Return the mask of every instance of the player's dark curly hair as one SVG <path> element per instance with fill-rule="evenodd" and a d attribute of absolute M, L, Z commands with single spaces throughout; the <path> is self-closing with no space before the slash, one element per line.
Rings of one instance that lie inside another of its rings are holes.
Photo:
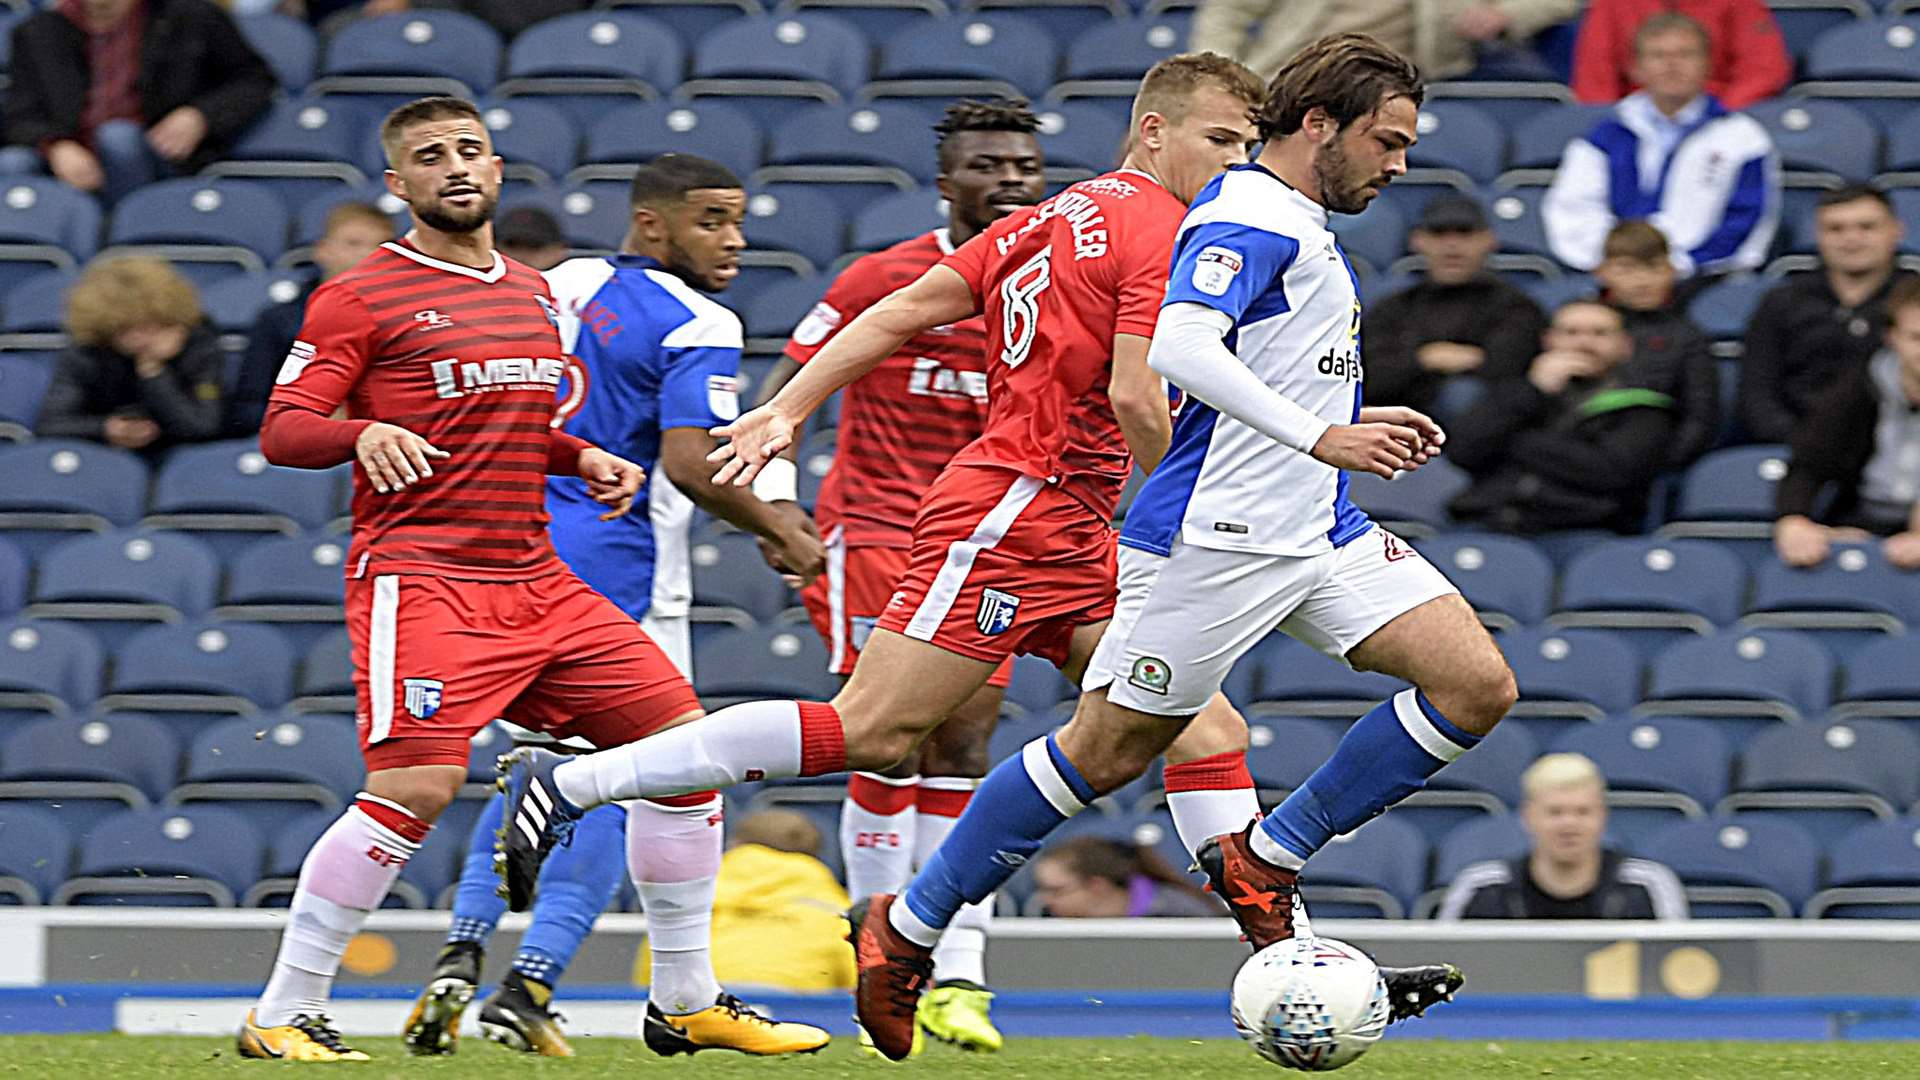
<path fill-rule="evenodd" d="M 1000 131 L 1030 134 L 1037 132 L 1041 123 L 1026 99 L 1020 98 L 1004 98 L 992 100 L 967 99 L 955 102 L 947 108 L 941 121 L 933 126 L 933 130 L 939 138 L 937 149 L 942 170 L 948 168 L 952 141 L 958 133 L 970 131 Z"/>
<path fill-rule="evenodd" d="M 1307 113 L 1316 106 L 1324 109 L 1338 128 L 1372 114 L 1392 98 L 1408 97 L 1417 107 L 1424 99 L 1424 80 L 1416 64 L 1368 34 L 1350 33 L 1326 36 L 1306 46 L 1288 60 L 1271 81 L 1256 118 L 1262 140 L 1288 136 L 1300 130 Z"/>

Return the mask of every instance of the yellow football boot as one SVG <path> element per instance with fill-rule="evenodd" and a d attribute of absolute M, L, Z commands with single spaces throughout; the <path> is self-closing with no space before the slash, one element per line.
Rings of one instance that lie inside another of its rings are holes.
<path fill-rule="evenodd" d="M 884 1057 L 874 1043 L 868 1032 L 856 1022 L 856 1029 L 860 1050 L 863 1056 L 880 1059 Z M 908 1056 L 909 1060 L 918 1056 L 924 1051 L 925 1043 L 922 1031 L 916 1024 Z"/>
<path fill-rule="evenodd" d="M 250 1009 L 237 1036 L 238 1054 L 245 1058 L 310 1062 L 361 1061 L 372 1060 L 367 1054 L 347 1046 L 325 1015 L 299 1014 L 287 1025 L 263 1027 L 254 1023 L 254 1013 Z"/>
<path fill-rule="evenodd" d="M 432 976 L 403 1025 L 402 1041 L 409 1053 L 418 1056 L 452 1054 L 456 1051 L 461 1019 L 477 988 L 483 953 L 476 942 L 462 941 L 446 945 L 439 956 Z"/>
<path fill-rule="evenodd" d="M 644 1043 L 658 1055 L 667 1056 L 713 1049 L 728 1049 L 761 1056 L 819 1052 L 831 1039 L 825 1030 L 808 1025 L 771 1020 L 752 1009 L 734 995 L 723 993 L 714 1006 L 686 1015 L 669 1016 L 649 1001 L 643 1028 Z"/>
<path fill-rule="evenodd" d="M 918 1028 L 932 1038 L 969 1051 L 994 1052 L 1002 1048 L 1004 1040 L 990 1019 L 990 1003 L 995 995 L 970 981 L 954 980 L 938 984 L 919 1001 L 916 1016 Z"/>
<path fill-rule="evenodd" d="M 501 986 L 483 1005 L 479 1017 L 480 1028 L 487 1038 L 515 1050 L 551 1057 L 571 1057 L 575 1054 L 559 1027 L 560 1016 L 550 1009 L 552 988 L 513 970 L 503 980 Z"/>

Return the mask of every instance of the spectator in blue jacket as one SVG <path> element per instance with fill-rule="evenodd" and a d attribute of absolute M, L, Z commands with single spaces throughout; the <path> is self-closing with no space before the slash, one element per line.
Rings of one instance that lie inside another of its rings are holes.
<path fill-rule="evenodd" d="M 1643 89 L 1621 100 L 1585 137 L 1570 142 L 1542 205 L 1543 225 L 1555 256 L 1569 267 L 1591 271 L 1601 262 L 1606 234 L 1621 220 L 1647 220 L 1670 242 L 1672 263 L 1682 279 L 1756 268 L 1765 261 L 1778 223 L 1781 181 L 1777 155 L 1765 129 L 1751 117 L 1732 112 L 1704 90 L 1710 70 L 1709 39 L 1701 24 L 1684 14 L 1666 13 L 1646 19 L 1635 36 L 1635 80 Z"/>

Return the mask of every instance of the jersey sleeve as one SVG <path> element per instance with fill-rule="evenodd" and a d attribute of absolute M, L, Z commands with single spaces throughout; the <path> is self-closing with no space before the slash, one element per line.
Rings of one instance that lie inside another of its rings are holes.
<path fill-rule="evenodd" d="M 1028 215 L 1021 214 L 1003 218 L 962 245 L 952 253 L 944 257 L 939 265 L 947 266 L 960 274 L 968 284 L 978 311 L 982 303 L 987 273 L 996 240 L 1007 232 L 1014 217 L 1024 218 Z"/>
<path fill-rule="evenodd" d="M 809 362 L 844 326 L 879 299 L 873 286 L 880 280 L 864 257 L 852 264 L 836 278 L 820 301 L 816 303 L 795 329 L 784 350 L 784 355 L 800 364 Z"/>
<path fill-rule="evenodd" d="M 705 430 L 739 417 L 738 376 L 743 339 L 741 321 L 731 312 L 714 305 L 667 335 L 662 341 L 661 356 L 663 366 L 658 395 L 659 412 L 658 425 L 662 431 L 678 427 L 695 427 Z"/>
<path fill-rule="evenodd" d="M 286 403 L 324 414 L 330 413 L 343 401 L 362 374 L 372 354 L 376 321 L 362 299 L 348 287 L 323 285 L 309 299 L 301 329 L 277 375 L 269 403 Z"/>
<path fill-rule="evenodd" d="M 1200 223 L 1184 231 L 1177 243 L 1163 304 L 1196 303 L 1224 312 L 1238 322 L 1255 300 L 1261 297 L 1295 260 L 1299 249 L 1298 241 L 1275 232 L 1237 223 L 1216 221 Z"/>
<path fill-rule="evenodd" d="M 1127 249 L 1127 257 L 1116 264 L 1124 275 L 1115 283 L 1118 299 L 1114 328 L 1115 332 L 1151 337 L 1157 324 L 1158 315 L 1167 291 L 1169 263 L 1172 257 L 1173 237 L 1171 231 L 1142 215 L 1135 215 L 1128 223 L 1132 234 L 1122 240 Z"/>
<path fill-rule="evenodd" d="M 568 260 L 542 273 L 542 278 L 553 302 L 556 328 L 559 333 L 563 350 L 570 354 L 576 353 L 579 335 L 582 327 L 581 311 L 613 275 L 614 267 L 606 258 L 592 257 Z"/>

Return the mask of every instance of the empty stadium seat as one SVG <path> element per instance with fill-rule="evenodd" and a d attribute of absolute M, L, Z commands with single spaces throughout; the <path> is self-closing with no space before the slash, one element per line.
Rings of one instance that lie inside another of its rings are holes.
<path fill-rule="evenodd" d="M 0 624 L 0 718 L 46 714 L 61 716 L 86 710 L 99 696 L 105 657 L 94 635 L 59 621 L 15 619 Z"/>
<path fill-rule="evenodd" d="M 350 637 L 345 628 L 340 627 L 324 636 L 311 647 L 302 663 L 295 685 L 295 697 L 288 710 L 304 712 L 353 712 L 355 707 Z"/>
<path fill-rule="evenodd" d="M 213 613 L 223 620 L 273 623 L 297 649 L 312 646 L 320 635 L 338 626 L 343 616 L 344 591 L 343 566 L 347 549 L 343 537 L 317 534 L 261 540 L 244 550 L 230 565 L 222 603 Z"/>
<path fill-rule="evenodd" d="M 1521 695 L 1513 715 L 1573 715 L 1595 720 L 1605 715 L 1625 711 L 1639 700 L 1643 665 L 1638 652 L 1622 635 L 1603 629 L 1541 627 L 1502 636 L 1500 644 L 1514 672 Z"/>
<path fill-rule="evenodd" d="M 267 271 L 236 275 L 213 285 L 202 292 L 201 303 L 207 319 L 223 333 L 248 333 L 261 313 L 270 306 L 299 298 L 307 286 L 308 276 L 297 271 Z"/>
<path fill-rule="evenodd" d="M 56 350 L 65 347 L 65 297 L 80 276 L 74 271 L 49 270 L 33 274 L 12 287 L 0 300 L 0 338 L 11 348 Z"/>
<path fill-rule="evenodd" d="M 1913 49 L 1914 35 L 1920 32 L 1920 21 L 1901 18 L 1884 18 L 1843 24 L 1823 33 L 1807 51 L 1803 67 L 1807 78 L 1814 80 L 1920 80 L 1920 54 Z"/>
<path fill-rule="evenodd" d="M 1824 725 L 1783 725 L 1763 733 L 1741 752 L 1737 788 L 1718 805 L 1721 813 L 1764 811 L 1796 822 L 1829 847 L 1854 827 L 1875 819 L 1890 820 L 1920 799 L 1920 774 L 1913 765 L 1920 760 L 1920 736 L 1900 725 L 1886 721 L 1855 719 Z"/>
<path fill-rule="evenodd" d="M 216 557 L 206 545 L 188 536 L 147 530 L 129 529 L 68 540 L 41 557 L 33 599 L 26 613 L 36 618 L 84 620 L 111 646 L 123 641 L 143 623 L 172 623 L 201 614 L 211 608 L 220 575 Z"/>
<path fill-rule="evenodd" d="M 313 92 L 331 94 L 365 94 L 384 98 L 399 95 L 415 96 L 450 92 L 472 99 L 497 82 L 502 47 L 498 34 L 482 20 L 456 11 L 421 10 L 356 19 L 339 30 L 330 40 Z"/>
<path fill-rule="evenodd" d="M 1847 660 L 1842 686 L 1834 714 L 1838 716 L 1885 716 L 1908 717 L 1920 716 L 1920 635 L 1910 634 L 1872 641 L 1854 652 Z"/>
<path fill-rule="evenodd" d="M 750 194 L 744 224 L 749 253 L 790 252 L 804 259 L 806 272 L 823 269 L 833 263 L 845 249 L 846 227 L 838 203 L 810 188 L 775 183 Z"/>
<path fill-rule="evenodd" d="M 1820 851 L 1813 839 L 1802 829 L 1793 824 L 1748 814 L 1674 824 L 1649 837 L 1635 854 L 1669 866 L 1684 882 L 1694 918 L 1770 916 L 1789 918 L 1813 895 L 1819 875 Z"/>
<path fill-rule="evenodd" d="M 581 157 L 582 166 L 571 179 L 578 180 L 610 175 L 605 168 L 594 170 L 593 165 L 614 167 L 618 175 L 629 176 L 632 168 L 666 152 L 694 153 L 725 165 L 744 181 L 761 165 L 764 138 L 760 124 L 751 114 L 722 102 L 694 101 L 689 102 L 650 102 L 620 106 L 602 111 L 586 129 L 586 141 Z"/>
<path fill-rule="evenodd" d="M 1066 102 L 1040 109 L 1037 114 L 1040 126 L 1037 134 L 1045 159 L 1046 173 L 1049 180 L 1077 179 L 1110 171 L 1122 159 L 1127 127 L 1102 108 L 1078 102 Z"/>
<path fill-rule="evenodd" d="M 505 179 L 552 183 L 567 176 L 575 167 L 581 139 L 575 120 L 563 109 L 537 98 L 504 99 L 488 98 L 480 103 L 483 121 L 488 129 L 495 151 L 503 159 Z"/>
<path fill-rule="evenodd" d="M 1557 627 L 1607 627 L 1636 632 L 1643 646 L 1672 643 L 1676 633 L 1706 634 L 1736 621 L 1747 588 L 1746 569 L 1739 558 L 1717 544 L 1702 540 L 1622 538 L 1602 541 L 1574 556 L 1562 577 L 1558 612 L 1549 620 Z"/>
<path fill-rule="evenodd" d="M 1475 105 L 1463 101 L 1443 100 L 1430 103 L 1420 111 L 1418 122 L 1418 141 L 1408 152 L 1409 170 L 1440 170 L 1452 173 L 1473 185 L 1490 183 L 1505 167 L 1507 135 L 1502 127 Z"/>
<path fill-rule="evenodd" d="M 1550 171 L 1557 168 L 1567 144 L 1575 139 L 1584 137 L 1607 112 L 1610 105 L 1568 104 L 1539 110 L 1515 130 L 1509 148 L 1509 160 L 1513 169 Z"/>
<path fill-rule="evenodd" d="M 1464 470 L 1441 457 L 1411 472 L 1398 472 L 1392 481 L 1357 472 L 1347 474 L 1349 499 L 1370 516 L 1407 539 L 1417 539 L 1443 529 L 1450 522 L 1447 505 L 1470 485 L 1471 479 Z M 1355 542 L 1380 542 L 1375 538 Z"/>
<path fill-rule="evenodd" d="M 1335 837 L 1312 857 L 1309 870 L 1302 874 L 1301 892 L 1314 916 L 1322 918 L 1378 917 L 1403 918 L 1426 887 L 1430 845 L 1420 830 L 1397 817 L 1390 815 L 1373 819 L 1352 832 Z"/>
<path fill-rule="evenodd" d="M 668 26 L 682 42 L 692 43 L 699 40 L 708 32 L 743 15 L 752 16 L 765 14 L 769 6 L 758 0 L 615 0 L 606 7 L 637 7 L 646 15 Z"/>
<path fill-rule="evenodd" d="M 911 191 L 900 192 L 877 199 L 858 212 L 852 223 L 851 251 L 873 252 L 947 226 L 948 222 L 947 203 L 934 187 L 924 186 Z"/>
<path fill-rule="evenodd" d="M 1569 729 L 1554 745 L 1554 751 L 1580 753 L 1596 763 L 1608 783 L 1609 832 L 1635 846 L 1657 829 L 1678 820 L 1704 818 L 1728 790 L 1733 748 L 1727 735 L 1710 721 L 1676 717 L 1619 718 Z"/>
<path fill-rule="evenodd" d="M 289 211 L 295 211 L 307 201 L 367 183 L 367 175 L 354 162 L 366 132 L 377 127 L 380 118 L 361 105 L 339 100 L 282 100 L 254 123 L 228 152 L 225 160 L 209 165 L 204 175 L 245 179 L 278 195 Z"/>
<path fill-rule="evenodd" d="M 8 479 L 0 488 L 0 531 L 29 554 L 37 557 L 50 548 L 83 532 L 104 532 L 116 525 L 131 525 L 138 519 L 145 501 L 149 476 L 146 462 L 130 451 L 78 439 L 40 439 L 30 443 L 0 447 L 0 474 Z"/>
<path fill-rule="evenodd" d="M 695 619 L 730 617 L 743 625 L 771 619 L 787 606 L 788 589 L 761 557 L 756 538 L 746 533 L 729 533 L 700 541 L 692 546 L 690 554 Z"/>
<path fill-rule="evenodd" d="M 1005 702 L 1038 722 L 1050 722 L 1052 712 L 1055 706 L 1076 695 L 1076 689 L 1053 664 L 1034 656 L 1015 657 L 1011 681 L 1005 693 Z"/>
<path fill-rule="evenodd" d="M 122 807 L 142 808 L 171 790 L 180 773 L 181 746 L 170 730 L 151 718 L 131 713 L 89 718 L 49 718 L 13 727 L 0 746 L 0 798 L 110 799 Z"/>
<path fill-rule="evenodd" d="M 0 537 L 0 616 L 10 616 L 19 610 L 25 603 L 29 573 L 28 561 L 18 547 Z"/>
<path fill-rule="evenodd" d="M 1531 850 L 1532 841 L 1517 815 L 1497 815 L 1469 822 L 1449 834 L 1446 845 L 1435 849 L 1432 881 L 1438 890 L 1422 901 L 1417 916 L 1429 915 L 1440 898 L 1438 889 L 1444 889 L 1465 867 L 1477 862 L 1512 859 Z M 1396 812 L 1390 809 L 1385 816 L 1392 817 Z"/>
<path fill-rule="evenodd" d="M 239 899 L 240 906 L 283 908 L 288 905 L 297 885 L 297 878 L 307 854 L 320 837 L 338 817 L 337 813 L 315 810 L 276 829 L 267 839 L 268 848 L 262 874 Z"/>
<path fill-rule="evenodd" d="M 1155 63 L 1182 51 L 1188 38 L 1190 18 L 1185 12 L 1159 11 L 1136 17 L 1111 20 L 1075 37 L 1067 48 L 1061 78 L 1066 83 L 1088 83 L 1100 81 L 1135 85 Z"/>
<path fill-rule="evenodd" d="M 861 193 L 884 192 L 888 189 L 913 190 L 916 176 L 931 180 L 938 163 L 929 151 L 925 121 L 917 109 L 899 103 L 882 101 L 855 106 L 815 105 L 804 108 L 773 129 L 765 165 L 754 174 L 754 184 L 782 182 L 813 183 L 832 194 L 849 216 L 865 203 Z M 826 185 L 849 185 L 845 189 Z"/>
<path fill-rule="evenodd" d="M 297 92 L 311 82 L 317 67 L 320 44 L 313 29 L 302 20 L 270 10 L 235 15 L 235 23 L 252 48 L 266 61 L 282 91 Z"/>
<path fill-rule="evenodd" d="M 1732 717 L 1769 717 L 1791 721 L 1822 714 L 1831 700 L 1835 666 L 1831 657 L 1819 644 L 1802 634 L 1788 630 L 1727 630 L 1708 637 L 1684 640 L 1663 651 L 1652 663 L 1644 713 L 1724 715 Z"/>
<path fill-rule="evenodd" d="M 1429 778 L 1426 791 L 1419 796 L 1446 791 L 1483 792 L 1495 797 L 1507 807 L 1517 806 L 1521 798 L 1520 776 L 1541 752 L 1537 742 L 1523 727 L 1502 724 L 1471 750 L 1464 753 Z"/>
<path fill-rule="evenodd" d="M 1488 208 L 1490 221 L 1502 252 L 1553 257 L 1553 251 L 1547 239 L 1541 216 L 1540 203 L 1545 187 L 1515 187 L 1497 192 L 1489 201 Z"/>
<path fill-rule="evenodd" d="M 805 700 L 828 700 L 838 691 L 839 679 L 827 672 L 828 651 L 808 626 L 775 626 L 726 630 L 716 634 L 696 647 L 694 659 L 695 686 L 711 708 L 728 699 L 796 697 Z"/>
<path fill-rule="evenodd" d="M 167 258 L 200 283 L 217 280 L 193 273 L 196 264 L 230 264 L 242 270 L 262 270 L 284 250 L 291 218 L 284 204 L 264 187 L 242 180 L 182 178 L 158 181 L 131 192 L 116 205 L 107 235 L 110 245 L 135 248 Z"/>
<path fill-rule="evenodd" d="M 1796 62 L 1803 60 L 1813 44 L 1824 32 L 1871 16 L 1874 7 L 1860 0 L 1776 0 L 1768 6 L 1769 15 L 1777 26 L 1790 57 Z"/>
<path fill-rule="evenodd" d="M 832 16 L 804 13 L 734 19 L 702 36 L 695 47 L 688 79 L 676 92 L 682 99 L 710 95 L 809 98 L 835 103 L 869 81 L 869 44 L 856 28 Z"/>
<path fill-rule="evenodd" d="M 102 708 L 120 708 L 193 715 L 251 713 L 284 704 L 291 695 L 293 656 L 283 637 L 269 627 L 243 624 L 196 622 L 150 628 L 132 636 L 117 652 Z"/>
<path fill-rule="evenodd" d="M 567 111 L 581 125 L 625 94 L 653 98 L 662 97 L 680 82 L 686 66 L 685 48 L 677 34 L 662 22 L 631 11 L 592 11 L 566 14 L 544 19 L 515 37 L 508 52 L 504 79 L 492 91 L 499 96 L 536 95 Z"/>
<path fill-rule="evenodd" d="M 1330 223 L 1342 250 L 1379 268 L 1386 267 L 1406 254 L 1405 240 L 1410 224 L 1396 208 L 1377 199 L 1364 214 L 1335 216 Z"/>
<path fill-rule="evenodd" d="M 265 851 L 258 831 L 245 816 L 219 807 L 128 810 L 102 821 L 82 842 L 73 868 L 75 876 L 59 887 L 50 902 L 54 904 L 123 904 L 231 907 L 258 876 Z"/>
<path fill-rule="evenodd" d="M 51 383 L 57 359 L 38 353 L 0 353 L 0 439 L 23 441 L 31 437 L 44 396 Z"/>
<path fill-rule="evenodd" d="M 448 906 L 442 903 L 443 896 L 457 881 L 466 855 L 473 822 L 485 804 L 474 801 L 456 801 L 442 816 L 404 867 L 384 906 L 423 909 Z"/>
<path fill-rule="evenodd" d="M 348 717 L 284 715 L 265 718 L 242 718 L 211 724 L 194 737 L 180 784 L 166 797 L 170 807 L 218 800 L 242 810 L 270 836 L 302 815 L 318 810 L 336 813 L 358 788 L 363 772 L 354 722 Z"/>
<path fill-rule="evenodd" d="M 1507 629 L 1538 623 L 1546 617 L 1552 600 L 1553 568 L 1546 555 L 1526 539 L 1480 532 L 1448 532 L 1414 544 L 1418 551 L 1449 577 L 1488 625 Z"/>
<path fill-rule="evenodd" d="M 1058 62 L 1054 42 L 1037 22 L 1027 16 L 997 12 L 970 12 L 943 18 L 919 20 L 882 42 L 873 80 L 862 92 L 865 97 L 922 96 L 948 98 L 962 96 L 1037 97 L 1053 83 Z"/>
<path fill-rule="evenodd" d="M 1708 337 L 1725 341 L 1739 340 L 1745 336 L 1747 326 L 1764 295 L 1778 283 L 1768 278 L 1756 277 L 1730 278 L 1714 283 L 1698 294 L 1688 306 L 1688 316 Z"/>
<path fill-rule="evenodd" d="M 0 904 L 39 904 L 52 896 L 66 876 L 71 863 L 74 843 L 71 831 L 59 816 L 45 810 L 17 803 L 0 803 Z"/>
<path fill-rule="evenodd" d="M 1292 717 L 1249 717 L 1249 740 L 1246 761 L 1257 787 L 1270 792 L 1289 792 L 1301 786 L 1313 771 L 1333 755 L 1339 740 L 1329 725 L 1315 720 Z"/>
<path fill-rule="evenodd" d="M 1878 173 L 1880 162 L 1880 142 L 1878 129 L 1857 110 L 1840 101 L 1782 98 L 1755 104 L 1744 111 L 1765 127 L 1785 169 L 1835 174 L 1847 180 L 1864 181 Z"/>
<path fill-rule="evenodd" d="M 1277 631 L 1244 656 L 1239 664 L 1256 664 L 1255 700 L 1285 704 L 1286 710 L 1296 715 L 1357 717 L 1404 686 L 1400 681 L 1376 672 L 1358 672 Z"/>
<path fill-rule="evenodd" d="M 1673 520 L 1660 529 L 1661 537 L 1692 537 L 1764 542 L 1769 551 L 1774 508 L 1775 488 L 1787 471 L 1788 448 L 1770 444 L 1716 449 L 1691 465 L 1683 478 Z"/>
<path fill-rule="evenodd" d="M 43 246 L 65 252 L 70 257 L 64 269 L 73 270 L 93 255 L 98 248 L 102 220 L 98 202 L 92 197 L 50 177 L 25 176 L 0 179 L 0 241 L 10 245 Z"/>
<path fill-rule="evenodd" d="M 1789 628 L 1814 632 L 1835 649 L 1848 649 L 1876 636 L 1904 634 L 1911 623 L 1920 622 L 1920 587 L 1913 575 L 1887 564 L 1879 543 L 1836 545 L 1825 562 L 1814 568 L 1793 568 L 1777 561 L 1762 562 L 1755 576 L 1754 594 L 1740 625 L 1761 628 Z"/>
<path fill-rule="evenodd" d="M 269 464 L 254 438 L 182 446 L 171 451 L 156 475 L 149 515 L 142 520 L 143 527 L 195 534 L 229 557 L 241 550 L 242 543 L 265 533 L 294 536 L 302 529 L 323 526 L 333 517 L 341 476 L 340 470 L 293 469 Z"/>
<path fill-rule="evenodd" d="M 823 276 L 796 278 L 764 288 L 747 298 L 742 316 L 749 352 L 778 353 L 782 351 L 789 337 L 829 287 L 829 280 Z M 753 386 L 742 385 L 742 401 L 753 401 L 759 392 L 759 378 L 765 377 L 762 371 L 753 381 Z M 750 366 L 743 364 L 743 377 Z"/>
<path fill-rule="evenodd" d="M 1806 905 L 1806 917 L 1920 919 L 1920 820 L 1907 818 L 1866 824 L 1847 833 L 1840 842 L 1829 849 L 1828 887 L 1815 895 Z"/>

